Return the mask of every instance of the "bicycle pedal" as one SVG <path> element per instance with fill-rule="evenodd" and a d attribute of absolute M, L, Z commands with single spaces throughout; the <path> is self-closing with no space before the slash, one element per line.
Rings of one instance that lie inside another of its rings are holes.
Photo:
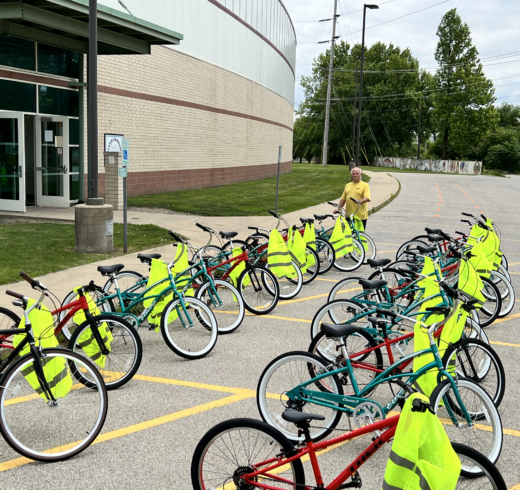
<path fill-rule="evenodd" d="M 358 472 L 356 472 L 352 477 L 351 481 L 338 487 L 338 490 L 340 490 L 348 488 L 361 488 L 362 486 L 362 482 Z"/>

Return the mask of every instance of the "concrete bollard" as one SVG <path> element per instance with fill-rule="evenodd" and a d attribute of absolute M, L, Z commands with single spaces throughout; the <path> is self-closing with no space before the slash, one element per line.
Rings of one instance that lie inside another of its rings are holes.
<path fill-rule="evenodd" d="M 75 249 L 76 253 L 113 253 L 113 209 L 112 205 L 104 204 L 104 198 L 86 198 L 86 204 L 77 205 L 75 208 Z"/>

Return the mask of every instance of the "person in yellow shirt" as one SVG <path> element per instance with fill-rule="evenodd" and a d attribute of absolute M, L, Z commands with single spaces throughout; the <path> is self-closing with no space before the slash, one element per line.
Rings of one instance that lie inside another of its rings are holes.
<path fill-rule="evenodd" d="M 346 211 L 348 214 L 352 214 L 356 211 L 358 202 L 360 205 L 356 213 L 356 214 L 362 221 L 366 231 L 368 214 L 366 202 L 370 202 L 370 189 L 369 185 L 361 180 L 362 175 L 362 171 L 359 167 L 352 168 L 351 175 L 352 181 L 346 185 L 339 203 L 339 207 L 334 210 L 334 213 L 339 213 L 341 208 L 346 204 Z M 355 202 L 350 199 L 353 198 Z"/>

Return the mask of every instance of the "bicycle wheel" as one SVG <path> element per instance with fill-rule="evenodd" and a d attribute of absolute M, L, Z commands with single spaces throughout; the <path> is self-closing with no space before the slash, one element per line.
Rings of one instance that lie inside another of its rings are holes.
<path fill-rule="evenodd" d="M 214 289 L 209 281 L 207 281 L 197 289 L 196 297 L 208 306 L 212 311 L 217 322 L 218 330 L 218 334 L 226 334 L 231 333 L 237 329 L 243 321 L 245 314 L 244 302 L 242 297 L 236 288 L 228 282 L 221 280 L 213 280 Z"/>
<path fill-rule="evenodd" d="M 363 288 L 359 283 L 359 280 L 365 279 L 360 277 L 350 277 L 339 281 L 332 289 L 329 294 L 327 302 L 329 303 L 338 299 L 351 299 L 358 296 L 362 295 L 364 299 Z"/>
<path fill-rule="evenodd" d="M 160 327 L 162 335 L 168 347 L 179 356 L 188 359 L 199 359 L 209 354 L 216 344 L 218 335 L 217 323 L 214 315 L 210 308 L 200 300 L 192 297 L 187 297 L 182 300 L 174 299 L 167 304 L 162 313 Z"/>
<path fill-rule="evenodd" d="M 479 340 L 483 342 L 488 345 L 490 344 L 489 338 L 485 332 L 485 330 L 481 327 L 479 323 L 472 318 L 468 316 L 465 323 L 464 330 L 464 334 L 466 338 L 474 339 Z"/>
<path fill-rule="evenodd" d="M 112 299 L 104 299 L 107 295 L 102 288 L 96 285 L 94 291 L 89 293 L 90 296 L 95 302 L 101 312 L 113 312 L 116 310 Z M 68 322 L 62 327 L 61 332 L 67 340 L 70 340 L 72 334 L 78 326 L 73 317 L 68 320 Z M 78 299 L 78 294 L 72 290 L 65 297 L 61 305 L 62 307 Z M 63 321 L 69 312 L 66 310 L 59 313 L 59 322 Z"/>
<path fill-rule="evenodd" d="M 130 381 L 139 368 L 142 358 L 143 349 L 141 340 L 136 330 L 125 319 L 109 314 L 103 314 L 93 317 L 100 328 L 104 323 L 104 329 L 111 334 L 112 338 L 109 347 L 110 352 L 101 361 L 99 346 L 93 337 L 90 324 L 88 320 L 76 328 L 69 341 L 68 348 L 81 356 L 89 358 L 102 374 L 107 390 L 117 389 Z M 87 383 L 88 379 L 81 382 Z M 92 348 L 93 342 L 96 347 Z"/>
<path fill-rule="evenodd" d="M 300 269 L 294 261 L 291 261 L 293 272 L 296 276 L 291 278 L 286 276 L 277 278 L 280 292 L 280 298 L 286 300 L 291 299 L 298 295 L 302 288 L 303 284 L 303 275 Z M 268 263 L 266 263 L 266 268 L 269 269 Z"/>
<path fill-rule="evenodd" d="M 511 313 L 515 305 L 516 295 L 513 287 L 510 280 L 501 273 L 495 271 L 491 273 L 490 279 L 500 292 L 501 300 L 501 308 L 498 317 L 501 318 L 506 316 Z"/>
<path fill-rule="evenodd" d="M 406 289 L 406 285 L 410 283 L 413 279 L 408 278 L 406 272 L 393 267 L 391 268 L 385 268 L 382 272 L 376 271 L 369 276 L 368 280 L 383 280 L 387 281 L 387 287 L 389 291 L 392 302 L 406 309 L 410 307 L 414 300 L 415 292 L 411 287 L 406 295 L 402 293 Z M 385 301 L 389 301 L 386 294 L 382 291 L 380 300 Z"/>
<path fill-rule="evenodd" d="M 221 247 L 220 251 L 225 253 L 232 252 L 232 249 L 238 247 L 247 247 L 248 245 L 246 241 L 237 239 L 235 241 L 235 239 L 227 242 Z"/>
<path fill-rule="evenodd" d="M 335 253 L 333 248 L 331 244 L 324 240 L 316 238 L 316 252 L 318 256 L 320 264 L 319 275 L 322 275 L 326 273 L 332 268 L 335 261 Z"/>
<path fill-rule="evenodd" d="M 407 242 L 400 246 L 396 254 L 396 261 L 398 261 L 404 258 L 405 256 L 408 257 L 408 254 L 406 254 L 407 250 L 411 249 L 415 249 L 419 245 L 426 247 L 429 246 L 427 240 L 424 240 L 414 239 Z"/>
<path fill-rule="evenodd" d="M 362 390 L 383 370 L 383 357 L 380 349 L 376 349 L 370 352 L 357 356 L 355 354 L 371 347 L 375 347 L 379 344 L 370 334 L 362 329 L 343 338 L 327 338 L 323 332 L 319 332 L 314 338 L 311 343 L 308 350 L 311 354 L 318 355 L 329 363 L 334 363 L 337 368 L 345 366 L 345 360 L 340 345 L 345 342 L 347 352 L 351 359 L 354 376 L 359 389 Z M 348 395 L 355 395 L 351 378 L 347 371 L 338 376 L 343 386 L 344 393 Z M 365 392 L 363 396 L 367 397 L 375 390 L 375 386 L 374 389 Z"/>
<path fill-rule="evenodd" d="M 119 299 L 117 295 L 116 285 L 116 280 L 121 294 L 130 288 L 135 286 L 140 283 L 139 287 L 132 289 L 132 293 L 137 295 L 141 293 L 146 289 L 147 285 L 145 276 L 135 271 L 123 271 L 117 274 L 116 274 L 114 278 L 109 278 L 103 287 L 104 293 L 108 295 L 116 295 L 116 296 L 112 298 L 113 308 L 112 312 L 121 312 L 122 310 Z M 138 315 L 143 309 L 142 303 L 138 304 L 130 312 Z M 130 298 L 125 300 L 126 305 L 131 303 Z"/>
<path fill-rule="evenodd" d="M 27 372 L 34 370 L 34 359 L 32 354 L 27 354 L 10 366 L 3 377 L 0 389 L 0 431 L 8 444 L 21 455 L 34 460 L 46 462 L 62 461 L 80 453 L 94 441 L 101 430 L 106 419 L 108 403 L 107 393 L 103 380 L 98 371 L 89 360 L 68 350 L 53 348 L 43 350 L 44 355 L 40 358 L 43 368 L 49 367 L 48 372 L 56 373 L 56 365 L 63 367 L 62 371 L 51 380 L 46 378 L 47 383 L 54 385 L 53 391 L 56 401 L 48 403 L 47 398 L 37 395 L 35 390 L 26 379 Z M 82 378 L 88 378 L 90 387 L 74 382 L 80 370 Z"/>
<path fill-rule="evenodd" d="M 478 311 L 479 321 L 481 327 L 485 327 L 490 325 L 497 319 L 501 309 L 502 302 L 500 292 L 496 285 L 490 280 L 486 278 L 481 278 L 483 285 L 482 293 L 486 301 Z"/>
<path fill-rule="evenodd" d="M 366 240 L 365 245 L 366 245 L 365 252 L 365 261 L 368 259 L 375 259 L 377 254 L 377 250 L 376 245 L 373 239 L 368 235 L 364 232 L 358 232 L 360 236 L 361 236 Z"/>
<path fill-rule="evenodd" d="M 363 247 L 356 239 L 352 239 L 353 246 L 353 250 L 345 255 L 341 257 L 336 257 L 334 264 L 334 267 L 338 270 L 344 272 L 350 272 L 355 270 L 359 268 L 363 263 L 365 259 L 365 251 Z"/>
<path fill-rule="evenodd" d="M 460 341 L 447 348 L 442 360 L 447 371 L 450 366 L 454 366 L 456 374 L 472 380 L 481 386 L 490 396 L 493 401 L 494 405 L 498 408 L 504 396 L 506 381 L 503 365 L 499 357 L 493 349 L 487 344 L 479 340 L 473 339 L 461 339 Z"/>
<path fill-rule="evenodd" d="M 285 437 L 292 441 L 303 441 L 303 436 L 298 437 L 298 428 L 282 419 L 281 415 L 286 408 L 290 408 L 304 412 L 324 415 L 326 420 L 318 422 L 321 427 L 317 427 L 318 423 L 313 423 L 309 431 L 314 442 L 328 436 L 337 425 L 342 415 L 341 411 L 315 404 L 302 401 L 293 401 L 288 398 L 286 393 L 299 385 L 312 379 L 320 374 L 328 371 L 328 363 L 318 356 L 305 352 L 294 351 L 282 355 L 273 360 L 265 369 L 260 377 L 257 389 L 257 405 L 262 419 L 267 423 L 282 432 Z M 332 375 L 324 378 L 307 386 L 309 390 L 343 395 L 343 389 L 338 376 Z M 343 406 L 337 403 L 333 403 L 337 407 Z"/>
<path fill-rule="evenodd" d="M 309 284 L 318 276 L 319 272 L 320 264 L 319 259 L 315 251 L 310 248 L 311 247 L 306 247 L 305 254 L 306 252 L 306 259 L 312 257 L 314 263 L 315 264 L 307 267 L 306 272 L 302 273 L 302 284 L 305 285 Z"/>
<path fill-rule="evenodd" d="M 280 297 L 278 281 L 272 272 L 265 268 L 258 266 L 248 266 L 241 274 L 238 280 L 238 289 L 242 296 L 246 309 L 252 313 L 258 315 L 269 314 L 276 306 Z"/>
<path fill-rule="evenodd" d="M 10 310 L 2 307 L 0 307 L 0 330 L 14 329 L 18 328 L 21 321 L 20 317 Z M 14 335 L 7 336 L 3 334 L 0 339 L 0 362 L 6 359 L 12 352 L 13 343 Z"/>
<path fill-rule="evenodd" d="M 498 411 L 490 397 L 483 388 L 470 379 L 459 377 L 455 381 L 462 402 L 474 425 L 470 428 L 463 414 L 463 410 L 455 395 L 449 380 L 444 380 L 435 388 L 430 397 L 430 403 L 443 424 L 450 441 L 464 444 L 483 453 L 494 465 L 499 458 L 503 442 L 502 424 Z M 464 470 L 477 475 L 481 474 L 479 468 L 465 467 Z"/>
<path fill-rule="evenodd" d="M 205 434 L 196 447 L 191 464 L 191 478 L 193 490 L 202 490 L 231 488 L 244 489 L 254 488 L 245 479 L 247 475 L 261 469 L 261 463 L 270 460 L 276 460 L 280 455 L 285 456 L 294 452 L 294 448 L 290 441 L 274 428 L 262 422 L 251 419 L 232 419 L 221 423 L 212 428 Z M 305 475 L 301 459 L 297 459 L 264 475 L 259 475 L 251 479 L 256 484 L 290 490 L 305 487 Z"/>
<path fill-rule="evenodd" d="M 364 310 L 363 306 L 361 304 L 351 300 L 335 300 L 321 307 L 317 312 L 312 320 L 310 332 L 312 340 L 320 331 L 320 326 L 322 322 L 328 323 L 341 324 L 350 323 L 353 318 L 363 314 Z M 370 327 L 369 322 L 364 318 L 356 320 L 356 325 L 362 327 Z"/>
<path fill-rule="evenodd" d="M 464 490 L 468 489 L 475 490 L 506 490 L 507 488 L 502 476 L 494 464 L 481 453 L 465 445 L 457 443 L 452 443 L 452 447 L 462 463 L 461 473 L 455 490 Z M 465 470 L 468 467 L 480 470 L 474 474 Z M 482 476 L 478 478 L 479 472 Z"/>

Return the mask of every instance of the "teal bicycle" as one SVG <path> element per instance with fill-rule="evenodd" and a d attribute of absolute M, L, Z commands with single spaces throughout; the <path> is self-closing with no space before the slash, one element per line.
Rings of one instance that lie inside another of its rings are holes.
<path fill-rule="evenodd" d="M 436 385 L 430 397 L 433 409 L 445 425 L 446 431 L 451 441 L 463 443 L 480 451 L 495 463 L 499 458 L 503 442 L 502 425 L 499 413 L 486 391 L 470 379 L 450 375 L 444 366 L 433 333 L 440 326 L 436 323 L 430 326 L 421 323 L 421 327 L 428 332 L 429 348 L 407 355 L 385 369 L 364 386 L 359 388 L 355 373 L 356 362 L 363 362 L 363 357 L 350 359 L 344 340 L 340 348 L 346 363 L 340 367 L 308 352 L 289 352 L 274 359 L 265 369 L 260 378 L 257 389 L 257 406 L 264 421 L 281 431 L 289 440 L 302 442 L 302 435 L 282 418 L 282 413 L 288 408 L 303 412 L 320 414 L 325 418 L 322 424 L 311 427 L 311 438 L 316 441 L 325 437 L 335 430 L 352 430 L 352 423 L 358 428 L 384 419 L 393 410 L 428 376 L 436 375 Z M 336 325 L 323 323 L 321 329 L 327 337 L 340 340 L 360 329 L 354 325 Z M 373 397 L 376 388 L 390 383 L 397 384 L 399 391 L 386 405 Z M 371 318 L 371 323 L 384 330 L 389 322 L 388 318 L 410 319 L 396 313 L 378 309 L 377 314 L 386 316 Z M 399 366 L 426 355 L 433 356 L 433 360 L 427 363 L 415 372 L 401 372 Z M 342 414 L 347 414 L 349 427 L 338 427 Z M 343 380 L 349 380 L 351 394 L 344 395 Z M 456 291 L 451 290 L 452 294 L 457 295 Z"/>

